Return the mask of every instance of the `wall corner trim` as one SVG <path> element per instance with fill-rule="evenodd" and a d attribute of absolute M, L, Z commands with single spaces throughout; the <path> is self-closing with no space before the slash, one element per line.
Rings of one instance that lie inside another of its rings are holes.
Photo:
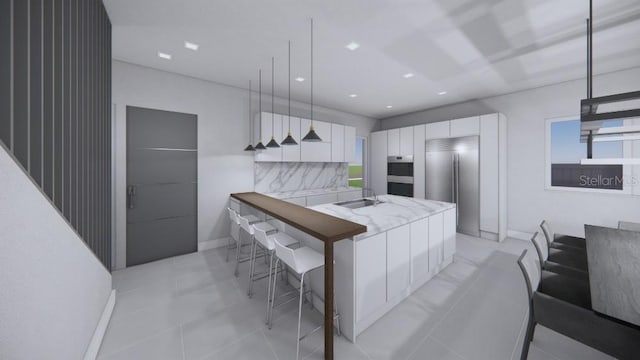
<path fill-rule="evenodd" d="M 109 323 L 115 306 L 116 298 L 116 290 L 112 289 L 111 293 L 108 299 L 100 319 L 95 330 L 88 347 L 83 360 L 94 360 L 96 359 Z"/>

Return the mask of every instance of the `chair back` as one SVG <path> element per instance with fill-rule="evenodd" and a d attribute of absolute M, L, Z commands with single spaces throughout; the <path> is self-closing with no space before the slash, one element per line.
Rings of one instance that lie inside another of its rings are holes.
<path fill-rule="evenodd" d="M 548 254 L 549 250 L 547 243 L 541 237 L 539 233 L 540 232 L 536 232 L 531 239 L 532 242 L 536 250 L 540 263 L 541 268 L 548 258 L 549 252 Z"/>
<path fill-rule="evenodd" d="M 547 242 L 547 246 L 548 244 L 549 248 L 554 240 L 554 235 L 549 225 L 546 221 L 547 220 L 543 220 L 540 225 L 541 228 L 543 232 Z"/>
<path fill-rule="evenodd" d="M 249 220 L 244 217 L 240 215 L 237 215 L 237 219 L 239 223 L 241 228 L 251 235 L 254 235 L 254 227 L 250 225 Z"/>
<path fill-rule="evenodd" d="M 618 225 L 618 229 L 622 230 L 635 231 L 640 232 L 640 223 L 631 222 L 625 221 L 619 221 Z"/>
<path fill-rule="evenodd" d="M 266 248 L 269 249 L 273 248 L 273 241 L 268 238 L 267 234 L 264 230 L 257 227 L 253 227 L 255 239 Z"/>
<path fill-rule="evenodd" d="M 541 275 L 540 270 L 533 257 L 529 254 L 527 250 L 525 249 L 517 261 L 520 268 L 523 274 L 527 288 L 527 290 L 530 300 L 533 296 L 533 294 L 537 289 L 540 281 Z"/>
<path fill-rule="evenodd" d="M 229 207 L 227 207 L 229 217 L 232 222 L 238 223 L 237 214 L 235 210 Z"/>
<path fill-rule="evenodd" d="M 295 254 L 294 249 L 287 247 L 283 245 L 275 238 L 273 240 L 275 246 L 276 256 L 295 271 L 298 272 L 298 263 Z"/>

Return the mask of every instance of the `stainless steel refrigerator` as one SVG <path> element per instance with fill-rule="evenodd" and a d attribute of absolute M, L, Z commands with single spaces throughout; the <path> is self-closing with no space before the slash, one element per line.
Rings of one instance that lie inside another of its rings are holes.
<path fill-rule="evenodd" d="M 425 199 L 457 203 L 457 232 L 475 236 L 480 236 L 479 177 L 479 136 L 468 136 L 456 138 L 428 140 L 426 143 L 425 192 Z"/>

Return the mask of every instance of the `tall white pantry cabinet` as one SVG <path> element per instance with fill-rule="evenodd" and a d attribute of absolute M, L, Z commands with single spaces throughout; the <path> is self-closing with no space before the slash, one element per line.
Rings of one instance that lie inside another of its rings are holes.
<path fill-rule="evenodd" d="M 507 124 L 506 117 L 499 113 L 483 115 L 445 121 L 433 122 L 414 126 L 375 132 L 370 135 L 370 164 L 371 184 L 374 191 L 378 194 L 387 194 L 387 155 L 414 155 L 414 197 L 424 198 L 425 194 L 425 142 L 432 139 L 451 138 L 465 136 L 478 135 L 480 139 L 480 227 L 481 237 L 493 240 L 501 241 L 505 239 L 507 234 L 507 183 L 506 169 L 507 157 Z"/>

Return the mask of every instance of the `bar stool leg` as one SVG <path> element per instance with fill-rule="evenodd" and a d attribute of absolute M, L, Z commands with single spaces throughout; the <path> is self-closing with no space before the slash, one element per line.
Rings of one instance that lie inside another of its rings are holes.
<path fill-rule="evenodd" d="M 228 262 L 229 260 L 229 255 L 231 244 L 232 237 L 231 239 L 231 236 L 228 240 L 228 242 L 226 252 L 226 257 L 225 262 Z"/>
<path fill-rule="evenodd" d="M 266 322 L 267 326 L 270 322 L 270 318 L 269 313 L 270 313 L 271 289 L 271 281 L 272 277 L 273 261 L 274 251 L 270 251 L 269 269 L 268 270 L 269 274 L 268 279 L 268 288 L 267 301 Z"/>
<path fill-rule="evenodd" d="M 273 318 L 273 312 L 275 300 L 276 287 L 277 283 L 277 273 L 274 273 L 273 279 L 273 283 L 271 295 L 270 308 L 268 315 L 269 319 L 268 328 L 270 329 L 272 328 Z M 276 257 L 276 263 L 273 271 L 277 271 L 280 260 L 280 259 Z"/>
<path fill-rule="evenodd" d="M 234 273 L 235 277 L 238 277 L 239 275 L 239 267 L 240 257 L 240 253 L 241 245 L 240 247 L 241 241 L 241 235 L 240 233 L 238 238 L 239 238 L 236 242 L 236 263 Z"/>
<path fill-rule="evenodd" d="M 302 306 L 304 294 L 304 273 L 301 274 L 300 287 L 300 296 L 299 303 L 298 320 L 297 335 L 296 356 L 296 360 L 300 359 L 299 358 L 300 348 L 300 342 L 301 320 Z"/>
<path fill-rule="evenodd" d="M 254 236 L 253 238 L 252 236 L 252 244 L 249 263 L 250 263 L 249 278 L 249 285 L 248 294 L 249 298 L 252 298 L 253 292 L 253 281 L 255 265 L 257 247 L 257 243 Z"/>

